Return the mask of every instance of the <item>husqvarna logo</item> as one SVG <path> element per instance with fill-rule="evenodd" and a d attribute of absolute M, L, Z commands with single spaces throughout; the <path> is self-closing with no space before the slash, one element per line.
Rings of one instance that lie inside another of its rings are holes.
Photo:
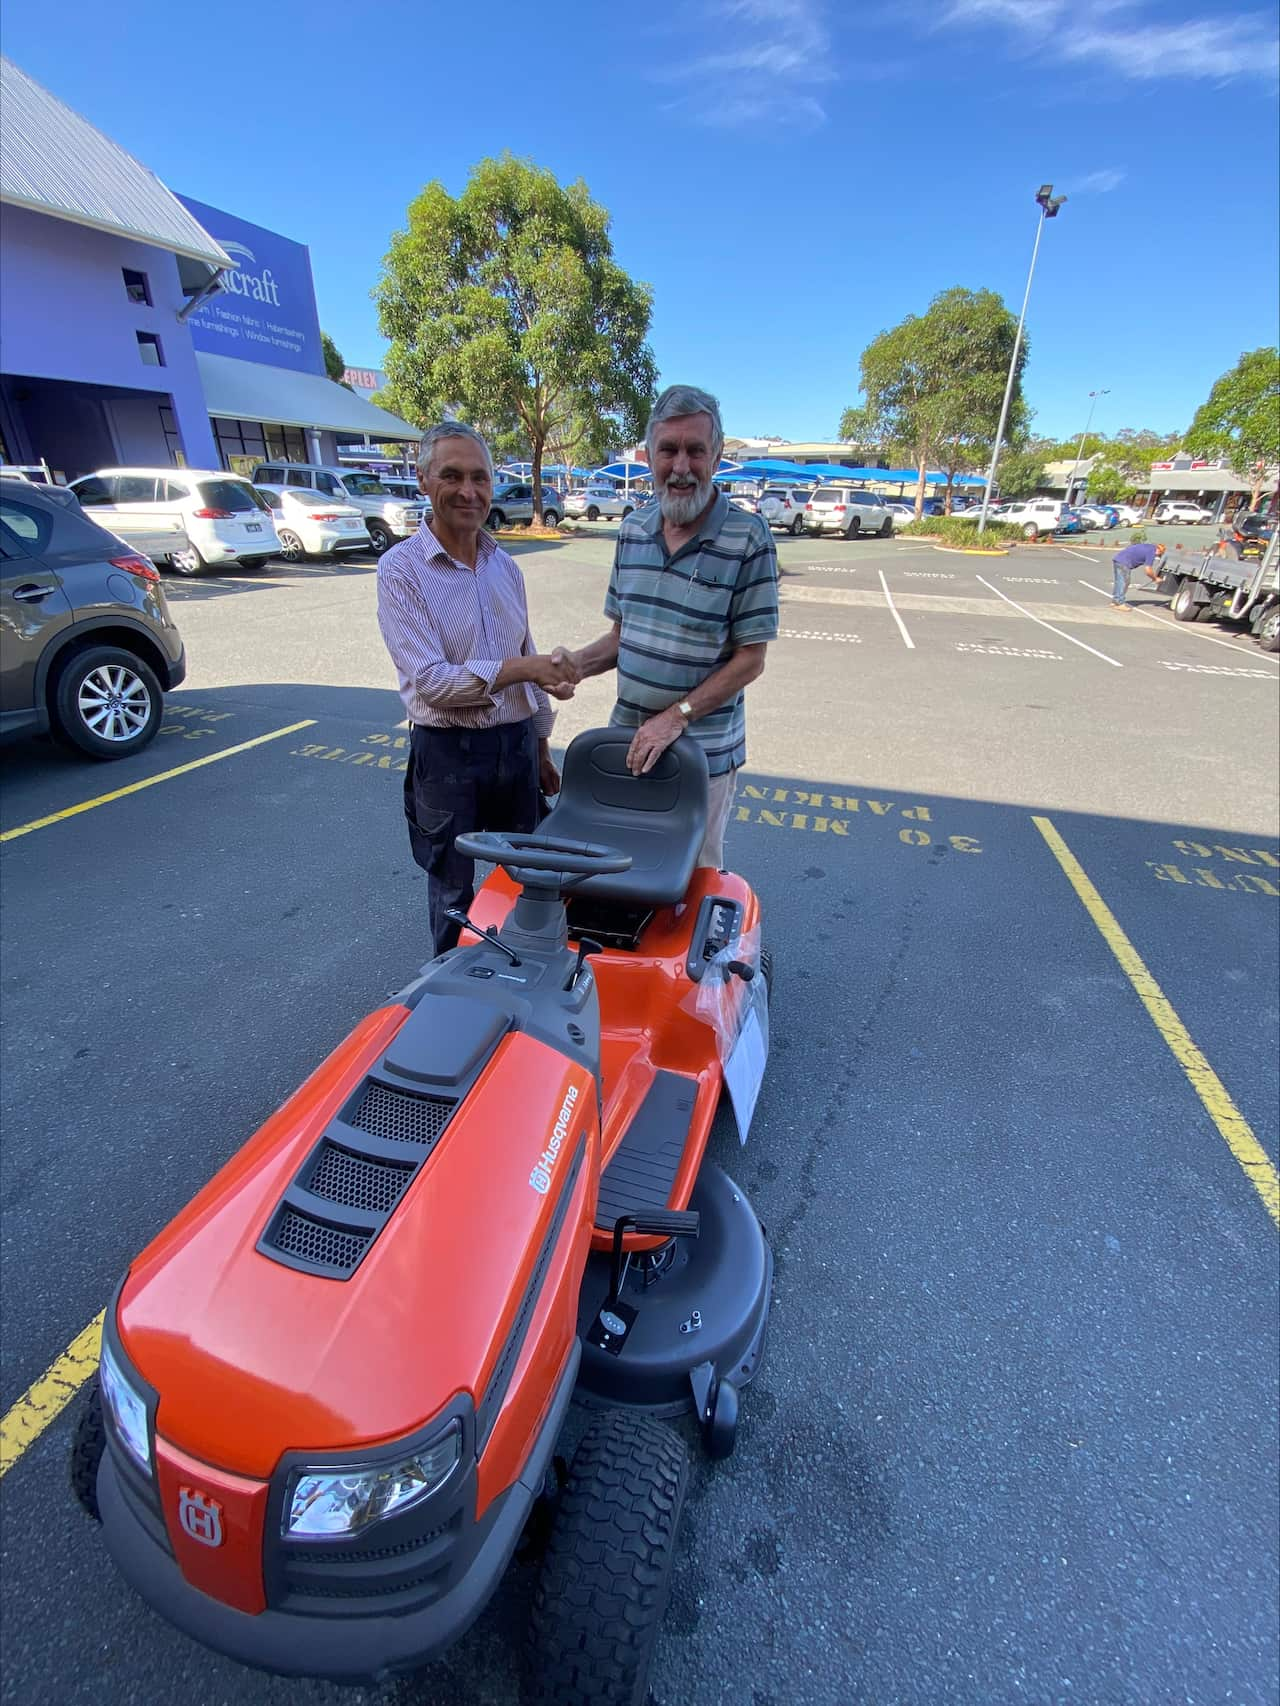
<path fill-rule="evenodd" d="M 568 1134 L 568 1129 L 579 1094 L 577 1087 L 569 1086 L 547 1146 L 530 1174 L 529 1183 L 537 1193 L 544 1195 L 549 1191 L 555 1166 L 562 1146 Z"/>
<path fill-rule="evenodd" d="M 190 1487 L 184 1485 L 179 1488 L 179 1520 L 182 1528 L 191 1538 L 206 1546 L 217 1547 L 223 1543 L 222 1506 L 218 1501 Z"/>

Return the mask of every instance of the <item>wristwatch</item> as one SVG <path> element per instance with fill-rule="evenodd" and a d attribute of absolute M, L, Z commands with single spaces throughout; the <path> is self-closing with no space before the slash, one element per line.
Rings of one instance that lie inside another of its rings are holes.
<path fill-rule="evenodd" d="M 687 725 L 693 720 L 694 712 L 690 700 L 686 699 L 678 703 L 675 708 L 684 719 Z"/>

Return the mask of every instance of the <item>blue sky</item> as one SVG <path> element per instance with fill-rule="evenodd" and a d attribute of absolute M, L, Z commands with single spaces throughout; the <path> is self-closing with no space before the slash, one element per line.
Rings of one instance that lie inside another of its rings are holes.
<path fill-rule="evenodd" d="M 1081 429 L 1088 390 L 1106 387 L 1094 426 L 1182 428 L 1220 371 L 1277 335 L 1277 96 L 1275 14 L 1203 0 L 751 0 L 685 0 L 680 6 L 459 5 L 228 1 L 193 13 L 146 0 L 116 9 L 63 0 L 53 29 L 38 7 L 8 9 L 5 53 L 183 192 L 310 244 L 322 322 L 352 365 L 378 365 L 383 350 L 370 297 L 389 238 L 419 187 L 437 177 L 456 194 L 475 160 L 506 148 L 587 185 L 611 213 L 618 260 L 656 293 L 651 338 L 663 379 L 699 383 L 719 394 L 730 433 L 827 438 L 857 393 L 857 357 L 870 338 L 951 285 L 994 288 L 1018 309 L 1037 221 L 1035 187 L 1050 180 L 1070 201 L 1045 231 L 1031 299 L 1027 388 L 1038 431 L 1058 437 Z"/>

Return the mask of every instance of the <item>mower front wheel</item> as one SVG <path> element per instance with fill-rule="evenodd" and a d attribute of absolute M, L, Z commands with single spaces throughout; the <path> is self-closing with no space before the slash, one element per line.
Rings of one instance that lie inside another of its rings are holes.
<path fill-rule="evenodd" d="M 595 1418 L 576 1451 L 560 1498 L 533 1602 L 530 1636 L 530 1700 L 540 1706 L 643 1706 L 654 1645 L 667 1603 L 688 1476 L 687 1448 L 675 1431 L 643 1415 L 611 1410 Z"/>
<path fill-rule="evenodd" d="M 73 1494 L 81 1507 L 96 1523 L 101 1521 L 97 1497 L 97 1477 L 106 1442 L 100 1387 L 95 1377 L 88 1387 L 76 1421 L 70 1456 L 70 1477 Z"/>

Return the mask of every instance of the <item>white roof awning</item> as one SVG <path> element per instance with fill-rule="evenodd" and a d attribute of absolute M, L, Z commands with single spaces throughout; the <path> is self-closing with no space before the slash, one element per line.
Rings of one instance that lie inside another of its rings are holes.
<path fill-rule="evenodd" d="M 362 434 L 381 441 L 418 440 L 420 430 L 325 377 L 246 361 L 230 356 L 199 352 L 195 355 L 210 416 Z"/>
<path fill-rule="evenodd" d="M 231 258 L 153 172 L 7 59 L 0 57 L 0 104 L 4 119 L 0 131 L 0 202 L 27 208 L 80 225 L 132 239 L 199 261 L 216 270 L 231 266 Z"/>

